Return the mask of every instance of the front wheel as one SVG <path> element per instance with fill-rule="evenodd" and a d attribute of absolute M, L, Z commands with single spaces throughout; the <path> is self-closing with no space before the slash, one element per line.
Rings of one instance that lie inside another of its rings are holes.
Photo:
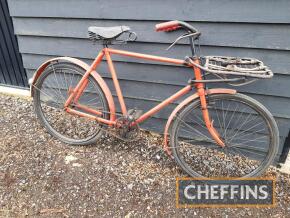
<path fill-rule="evenodd" d="M 216 95 L 208 96 L 208 111 L 214 127 L 217 131 L 225 144 L 225 147 L 220 147 L 213 139 L 207 129 L 203 120 L 200 100 L 197 100 L 185 106 L 176 116 L 171 128 L 170 141 L 170 145 L 175 159 L 183 170 L 193 177 L 251 177 L 260 175 L 268 168 L 277 154 L 279 142 L 279 135 L 277 125 L 271 113 L 261 104 L 257 101 L 243 94 L 220 94 Z"/>

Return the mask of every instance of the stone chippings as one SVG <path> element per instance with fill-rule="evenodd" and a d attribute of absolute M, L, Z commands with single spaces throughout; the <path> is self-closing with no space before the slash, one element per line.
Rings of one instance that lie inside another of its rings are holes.
<path fill-rule="evenodd" d="M 221 208 L 177 209 L 175 205 L 175 177 L 185 176 L 172 160 L 165 155 L 161 149 L 162 139 L 159 135 L 148 132 L 142 131 L 142 139 L 132 143 L 125 143 L 113 138 L 104 137 L 95 144 L 90 146 L 69 146 L 51 137 L 38 122 L 34 114 L 31 100 L 5 95 L 0 95 L 0 217 L 17 217 L 21 216 L 38 217 L 97 217 L 101 216 L 112 217 L 139 217 L 143 216 L 158 217 L 183 217 L 187 216 L 206 217 L 290 217 L 290 177 L 272 168 L 268 170 L 266 176 L 277 175 L 276 193 L 277 197 L 277 206 L 273 208 Z"/>

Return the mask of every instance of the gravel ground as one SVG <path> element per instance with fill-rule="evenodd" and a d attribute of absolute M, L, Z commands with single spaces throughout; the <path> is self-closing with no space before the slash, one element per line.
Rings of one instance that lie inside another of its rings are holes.
<path fill-rule="evenodd" d="M 185 176 L 171 159 L 167 157 L 160 149 L 162 138 L 154 133 L 142 131 L 143 139 L 133 143 L 125 143 L 115 139 L 103 138 L 96 145 L 88 146 L 68 146 L 51 137 L 38 123 L 33 111 L 32 102 L 28 99 L 24 99 L 0 94 L 0 217 L 88 217 L 92 216 L 121 217 L 139 217 L 144 216 L 157 217 L 182 217 L 186 216 L 207 217 L 290 217 L 290 176 L 278 172 L 274 169 L 268 170 L 267 176 L 277 175 L 277 206 L 273 208 L 232 208 L 176 209 L 175 204 L 175 176 Z"/>

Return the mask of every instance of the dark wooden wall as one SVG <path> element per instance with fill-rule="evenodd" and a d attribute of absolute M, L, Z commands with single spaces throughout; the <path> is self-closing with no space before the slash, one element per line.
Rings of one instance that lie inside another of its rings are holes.
<path fill-rule="evenodd" d="M 0 3 L 0 85 L 18 86 L 23 87 L 28 86 L 25 69 L 24 69 L 20 53 L 19 52 L 16 36 L 14 34 L 12 20 L 9 14 L 8 5 L 6 0 L 1 0 Z"/>
<path fill-rule="evenodd" d="M 175 19 L 188 21 L 202 32 L 201 42 L 203 55 L 223 55 L 247 57 L 255 57 L 265 62 L 275 73 L 275 77 L 270 80 L 262 80 L 255 83 L 238 88 L 241 92 L 248 94 L 260 101 L 274 114 L 279 126 L 281 141 L 280 153 L 290 127 L 290 1 L 285 0 L 269 1 L 247 0 L 242 1 L 234 0 L 209 1 L 185 0 L 170 0 L 166 1 L 156 0 L 139 1 L 133 0 L 110 0 L 106 1 L 90 0 L 79 1 L 75 0 L 9 0 L 9 6 L 22 55 L 23 61 L 29 77 L 31 77 L 35 69 L 44 61 L 55 56 L 70 56 L 79 58 L 90 63 L 102 46 L 94 45 L 87 39 L 87 27 L 91 25 L 102 26 L 127 25 L 138 34 L 138 40 L 133 43 L 115 47 L 137 52 L 181 58 L 189 54 L 190 50 L 185 42 L 181 42 L 168 52 L 164 49 L 178 36 L 178 32 L 168 33 L 155 33 L 154 24 L 164 21 Z M 114 56 L 116 66 L 127 102 L 131 107 L 136 106 L 144 110 L 148 109 L 186 84 L 192 73 L 186 69 L 137 60 Z M 157 114 L 142 126 L 152 130 L 161 131 L 170 112 L 175 105 L 171 105 L 171 107 Z M 99 71 L 111 85 L 110 79 L 106 66 L 102 66 Z"/>

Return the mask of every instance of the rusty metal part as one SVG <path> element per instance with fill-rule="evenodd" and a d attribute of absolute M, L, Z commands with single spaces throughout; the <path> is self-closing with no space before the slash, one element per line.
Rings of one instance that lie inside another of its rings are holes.
<path fill-rule="evenodd" d="M 189 63 L 189 64 L 194 66 L 206 72 L 214 74 L 228 75 L 243 76 L 257 78 L 269 78 L 273 77 L 273 73 L 262 61 L 252 58 L 242 58 L 222 56 L 206 56 L 202 58 L 204 63 L 203 66 L 197 63 L 191 58 L 186 59 Z"/>
<path fill-rule="evenodd" d="M 132 124 L 132 120 L 131 120 L 127 117 L 122 116 L 116 120 L 116 124 L 115 124 L 112 134 L 113 132 L 114 136 L 124 141 L 129 142 L 138 140 L 140 138 L 138 138 L 140 130 L 139 126 L 137 123 L 133 125 Z"/>

